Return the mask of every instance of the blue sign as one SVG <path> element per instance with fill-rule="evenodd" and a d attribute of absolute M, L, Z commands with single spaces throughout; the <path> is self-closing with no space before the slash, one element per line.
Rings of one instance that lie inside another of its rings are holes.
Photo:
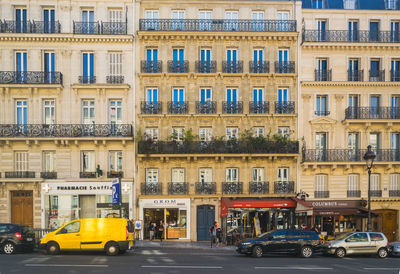
<path fill-rule="evenodd" d="M 114 179 L 112 182 L 112 203 L 115 204 L 119 204 L 120 202 L 120 184 L 119 179 Z"/>

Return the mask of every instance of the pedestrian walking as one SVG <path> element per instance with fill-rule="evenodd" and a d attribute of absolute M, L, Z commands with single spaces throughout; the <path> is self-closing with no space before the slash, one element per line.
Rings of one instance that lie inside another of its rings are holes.
<path fill-rule="evenodd" d="M 211 249 L 213 246 L 213 244 L 214 242 L 216 247 L 218 244 L 218 240 L 217 233 L 219 226 L 218 228 L 218 223 L 215 221 L 213 225 L 213 226 L 210 227 L 209 231 L 211 239 Z"/>
<path fill-rule="evenodd" d="M 162 242 L 163 235 L 164 229 L 164 225 L 162 220 L 161 219 L 157 228 L 157 230 L 158 236 L 161 242 Z"/>
<path fill-rule="evenodd" d="M 217 239 L 218 243 L 217 246 L 218 246 L 222 245 L 223 241 L 222 242 L 222 237 L 223 233 L 222 232 L 222 228 L 218 226 L 217 231 Z"/>
<path fill-rule="evenodd" d="M 156 226 L 154 222 L 150 222 L 149 229 L 148 227 L 150 237 L 150 241 L 152 241 L 154 237 L 155 231 Z"/>

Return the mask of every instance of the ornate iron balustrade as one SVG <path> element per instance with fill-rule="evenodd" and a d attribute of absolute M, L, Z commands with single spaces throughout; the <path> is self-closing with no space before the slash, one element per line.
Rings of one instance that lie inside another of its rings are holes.
<path fill-rule="evenodd" d="M 331 69 L 327 70 L 317 70 L 316 68 L 315 73 L 315 81 L 332 81 L 332 71 Z"/>
<path fill-rule="evenodd" d="M 264 154 L 295 154 L 299 153 L 299 143 L 294 141 L 277 142 L 273 141 L 260 140 L 256 139 L 252 142 L 239 141 L 234 139 L 227 141 L 197 141 L 187 142 L 165 141 L 159 141 L 153 142 L 153 140 L 145 141 L 140 141 L 138 144 L 138 153 L 141 154 L 240 154 L 244 153 Z"/>
<path fill-rule="evenodd" d="M 329 191 L 315 191 L 314 194 L 314 198 L 329 198 Z"/>
<path fill-rule="evenodd" d="M 28 124 L 24 125 L 12 124 L 0 124 L 0 137 L 71 137 L 132 137 L 132 125 L 128 124 L 92 124 L 88 125 L 84 124 L 55 124 L 51 125 L 43 124 Z"/>
<path fill-rule="evenodd" d="M 348 190 L 347 193 L 347 197 L 361 197 L 361 191 L 359 190 Z"/>
<path fill-rule="evenodd" d="M 214 182 L 196 182 L 195 187 L 195 193 L 201 195 L 209 195 L 216 194 L 216 183 Z"/>
<path fill-rule="evenodd" d="M 100 33 L 104 35 L 126 35 L 127 33 L 127 23 L 125 22 L 101 22 L 101 31 Z"/>
<path fill-rule="evenodd" d="M 181 102 L 175 102 L 172 101 L 168 102 L 168 113 L 171 114 L 186 114 L 188 113 L 189 105 L 187 101 Z"/>
<path fill-rule="evenodd" d="M 275 61 L 275 73 L 295 73 L 295 61 Z"/>
<path fill-rule="evenodd" d="M 195 64 L 195 68 L 197 73 L 216 73 L 216 66 L 217 62 L 215 61 L 196 61 Z"/>
<path fill-rule="evenodd" d="M 106 76 L 106 82 L 110 84 L 120 84 L 124 83 L 124 76 Z"/>
<path fill-rule="evenodd" d="M 345 119 L 400 119 L 400 107 L 348 107 L 345 111 Z"/>
<path fill-rule="evenodd" d="M 31 32 L 34 33 L 61 33 L 61 25 L 58 20 L 53 22 L 49 21 L 33 21 L 31 25 Z"/>
<path fill-rule="evenodd" d="M 269 182 L 249 182 L 249 194 L 265 194 L 269 193 Z"/>
<path fill-rule="evenodd" d="M 395 70 L 391 70 L 391 80 L 392 82 L 396 82 L 400 81 L 400 71 Z"/>
<path fill-rule="evenodd" d="M 330 115 L 330 111 L 315 111 L 315 115 L 320 116 L 326 116 Z"/>
<path fill-rule="evenodd" d="M 63 77 L 61 72 L 51 72 L 29 71 L 22 72 L 12 71 L 0 71 L 0 84 L 63 84 Z"/>
<path fill-rule="evenodd" d="M 124 174 L 123 171 L 108 171 L 107 174 L 107 178 L 123 178 Z"/>
<path fill-rule="evenodd" d="M 141 104 L 141 113 L 144 114 L 162 114 L 162 102 L 150 102 L 142 101 Z"/>
<path fill-rule="evenodd" d="M 222 185 L 222 190 L 223 194 L 242 194 L 243 192 L 243 183 L 241 182 L 223 182 Z"/>
<path fill-rule="evenodd" d="M 76 34 L 101 34 L 101 23 L 99 22 L 75 22 L 74 20 L 73 25 L 73 33 Z"/>
<path fill-rule="evenodd" d="M 145 61 L 141 61 L 141 72 L 144 73 L 161 73 L 162 71 L 162 61 L 149 61 L 143 60 Z"/>
<path fill-rule="evenodd" d="M 5 175 L 5 178 L 35 178 L 35 172 L 29 171 L 14 171 L 10 172 L 6 171 L 4 175 Z"/>
<path fill-rule="evenodd" d="M 356 70 L 354 71 L 348 70 L 348 81 L 364 81 L 364 70 Z"/>
<path fill-rule="evenodd" d="M 171 73 L 188 73 L 189 71 L 189 61 L 187 60 L 179 61 L 175 61 L 169 60 L 168 63 L 168 72 Z"/>
<path fill-rule="evenodd" d="M 222 72 L 225 73 L 243 73 L 243 61 L 223 61 L 222 64 Z"/>
<path fill-rule="evenodd" d="M 268 114 L 269 112 L 269 102 L 263 101 L 250 101 L 249 104 L 249 113 L 252 114 Z"/>
<path fill-rule="evenodd" d="M 80 178 L 97 178 L 96 172 L 80 172 Z"/>
<path fill-rule="evenodd" d="M 327 150 L 319 149 L 306 149 L 303 153 L 303 161 L 306 162 L 360 162 L 364 161 L 363 157 L 367 151 L 366 149 L 325 149 Z M 376 155 L 375 162 L 389 162 L 400 161 L 400 149 L 379 149 L 375 151 Z"/>
<path fill-rule="evenodd" d="M 296 20 L 240 20 L 218 19 L 139 19 L 139 30 L 144 31 L 234 31 L 257 32 L 297 32 Z"/>
<path fill-rule="evenodd" d="M 400 197 L 400 190 L 389 190 L 389 197 Z"/>
<path fill-rule="evenodd" d="M 189 189 L 188 187 L 188 183 L 186 182 L 169 182 L 168 185 L 168 194 L 171 195 L 184 195 L 188 194 Z"/>
<path fill-rule="evenodd" d="M 278 114 L 294 114 L 295 112 L 295 102 L 293 101 L 285 101 L 281 102 L 277 101 L 275 103 L 275 113 Z"/>
<path fill-rule="evenodd" d="M 370 190 L 370 193 L 371 197 L 382 197 L 382 190 Z"/>
<path fill-rule="evenodd" d="M 199 114 L 214 114 L 216 113 L 217 103 L 214 101 L 207 101 L 203 102 L 197 101 L 196 104 L 196 113 Z"/>
<path fill-rule="evenodd" d="M 323 31 L 315 30 L 305 30 L 303 33 L 303 42 L 339 42 L 362 43 L 378 42 L 385 43 L 396 43 L 400 42 L 400 31 L 377 31 L 379 32 L 371 31 L 364 31 L 356 30 L 352 31 L 344 30 L 327 30 Z"/>
<path fill-rule="evenodd" d="M 143 182 L 145 183 L 141 183 L 141 194 L 144 195 L 159 195 L 163 194 L 162 191 L 162 183 L 158 182 L 157 183 L 149 182 Z"/>
<path fill-rule="evenodd" d="M 225 114 L 242 114 L 243 112 L 243 102 L 241 101 L 231 102 L 233 101 L 227 102 L 228 101 L 223 101 L 222 104 L 222 113 Z"/>
<path fill-rule="evenodd" d="M 385 70 L 369 70 L 369 81 L 380 82 L 386 81 L 385 80 Z"/>
<path fill-rule="evenodd" d="M 40 175 L 41 178 L 46 179 L 57 179 L 57 172 L 41 172 Z"/>
<path fill-rule="evenodd" d="M 249 69 L 250 73 L 269 73 L 270 71 L 270 66 L 269 61 L 249 61 Z"/>
<path fill-rule="evenodd" d="M 274 193 L 277 194 L 285 194 L 294 193 L 294 182 L 292 181 L 275 181 L 274 184 Z"/>
<path fill-rule="evenodd" d="M 79 76 L 79 83 L 84 84 L 89 84 L 96 83 L 96 76 Z"/>
<path fill-rule="evenodd" d="M 73 25 L 73 33 L 76 34 L 81 34 L 114 35 L 126 35 L 127 33 L 127 23 L 125 22 L 75 22 L 74 20 Z"/>
<path fill-rule="evenodd" d="M 0 21 L 0 32 L 3 33 L 61 33 L 61 24 L 57 21 L 24 21 L 6 20 Z"/>

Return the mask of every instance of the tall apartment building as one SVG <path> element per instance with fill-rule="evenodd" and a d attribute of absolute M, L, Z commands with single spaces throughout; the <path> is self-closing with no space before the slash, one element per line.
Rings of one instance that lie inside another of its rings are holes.
<path fill-rule="evenodd" d="M 149 222 L 164 221 L 169 225 L 164 237 L 197 240 L 205 240 L 208 236 L 208 229 L 216 219 L 227 230 L 237 226 L 242 227 L 245 233 L 252 233 L 254 218 L 258 219 L 262 230 L 288 227 L 294 224 L 295 203 L 291 198 L 297 189 L 297 166 L 299 155 L 297 121 L 298 106 L 297 73 L 299 16 L 301 12 L 301 3 L 293 1 L 187 1 L 143 0 L 136 11 L 136 21 L 138 28 L 136 39 L 136 51 L 135 104 L 138 145 L 136 167 L 137 171 L 138 217 L 144 221 L 144 227 L 148 227 Z M 146 230 L 143 237 L 148 237 Z"/>
<path fill-rule="evenodd" d="M 372 227 L 373 231 L 384 231 L 390 240 L 397 239 L 399 231 L 400 187 L 399 143 L 400 139 L 399 84 L 400 55 L 399 2 L 394 0 L 376 0 L 372 1 L 352 0 L 335 1 L 327 0 L 303 0 L 303 24 L 301 54 L 301 84 L 300 107 L 302 111 L 300 119 L 300 136 L 304 136 L 303 153 L 301 168 L 301 189 L 310 195 L 309 200 L 313 208 L 313 222 L 322 226 L 323 231 L 347 231 L 357 229 L 363 232 L 366 228 L 366 211 L 363 205 L 368 195 L 368 175 L 363 157 L 369 144 L 377 155 L 372 169 L 371 184 L 372 207 L 374 211 Z"/>
<path fill-rule="evenodd" d="M 54 1 L 21 1 L 0 1 L 0 188 L 0 222 L 22 223 L 44 228 L 52 228 L 79 217 L 104 217 L 114 214 L 111 204 L 111 177 L 122 177 L 123 215 L 132 217 L 134 164 L 133 121 L 134 114 L 133 79 L 133 5 L 131 1 Z"/>

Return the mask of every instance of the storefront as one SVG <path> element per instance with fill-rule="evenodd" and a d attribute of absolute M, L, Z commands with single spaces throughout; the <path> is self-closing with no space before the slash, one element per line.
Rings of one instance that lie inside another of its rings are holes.
<path fill-rule="evenodd" d="M 57 182 L 53 183 L 42 183 L 41 201 L 42 215 L 42 227 L 47 228 L 57 228 L 75 219 L 84 218 L 100 218 L 119 217 L 119 208 L 112 204 L 112 182 Z M 132 205 L 133 199 L 132 182 L 122 182 L 121 186 L 122 206 L 122 217 L 132 219 Z"/>
<path fill-rule="evenodd" d="M 139 199 L 139 219 L 143 221 L 142 239 L 149 239 L 149 232 L 148 228 L 151 223 L 155 223 L 158 225 L 162 220 L 165 228 L 163 235 L 164 239 L 190 239 L 190 199 Z"/>

